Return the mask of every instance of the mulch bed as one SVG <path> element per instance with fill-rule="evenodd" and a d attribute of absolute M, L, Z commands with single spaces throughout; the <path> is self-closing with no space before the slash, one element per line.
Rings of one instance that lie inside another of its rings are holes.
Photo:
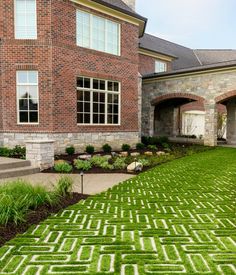
<path fill-rule="evenodd" d="M 2 246 L 8 241 L 12 239 L 18 234 L 20 234 L 26 232 L 29 227 L 35 224 L 39 224 L 39 223 L 47 218 L 52 214 L 58 213 L 59 211 L 64 209 L 71 205 L 73 205 L 77 203 L 81 200 L 85 199 L 89 197 L 89 195 L 85 195 L 77 193 L 73 193 L 69 196 L 65 197 L 60 200 L 59 204 L 57 204 L 53 206 L 47 205 L 43 205 L 39 207 L 35 210 L 28 213 L 25 219 L 26 221 L 23 223 L 17 225 L 13 223 L 10 223 L 6 226 L 0 226 L 0 247 Z"/>

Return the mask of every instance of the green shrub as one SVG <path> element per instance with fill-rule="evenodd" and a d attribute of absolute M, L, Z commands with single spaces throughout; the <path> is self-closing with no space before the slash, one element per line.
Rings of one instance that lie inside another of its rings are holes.
<path fill-rule="evenodd" d="M 11 149 L 10 149 L 6 147 L 0 147 L 0 156 L 7 157 L 9 157 L 11 154 Z"/>
<path fill-rule="evenodd" d="M 90 163 L 96 167 L 100 167 L 99 168 L 112 170 L 115 167 L 109 163 L 109 159 L 105 156 L 93 156 L 90 161 Z"/>
<path fill-rule="evenodd" d="M 87 171 L 91 169 L 92 167 L 92 165 L 90 161 L 84 160 L 78 160 L 80 159 L 74 161 L 74 163 L 75 167 L 79 170 Z"/>
<path fill-rule="evenodd" d="M 149 167 L 151 164 L 149 160 L 144 158 L 140 158 L 142 159 L 138 159 L 138 163 L 139 162 L 145 167 Z"/>
<path fill-rule="evenodd" d="M 148 147 L 147 148 L 152 151 L 156 151 L 157 150 L 157 146 L 155 145 L 148 145 Z"/>
<path fill-rule="evenodd" d="M 125 161 L 125 158 L 118 158 L 114 161 L 113 165 L 114 169 L 124 169 L 128 166 L 127 165 Z"/>
<path fill-rule="evenodd" d="M 11 156 L 16 157 L 14 156 L 19 156 L 21 158 L 25 158 L 26 154 L 26 147 L 21 146 L 17 145 L 11 150 Z"/>
<path fill-rule="evenodd" d="M 90 145 L 89 144 L 86 148 L 86 152 L 89 154 L 93 154 L 95 150 L 94 146 Z"/>
<path fill-rule="evenodd" d="M 66 153 L 71 156 L 72 155 L 76 154 L 75 153 L 75 147 L 73 146 L 68 147 L 66 149 Z"/>
<path fill-rule="evenodd" d="M 34 210 L 41 205 L 46 204 L 53 205 L 58 202 L 58 196 L 53 192 L 48 192 L 45 187 L 39 186 L 34 186 L 22 180 L 16 180 L 18 181 L 8 182 L 0 187 L 0 225 L 5 225 L 11 222 L 17 224 L 25 220 L 25 216 L 30 210 Z"/>
<path fill-rule="evenodd" d="M 146 144 L 146 146 L 150 144 L 149 142 L 150 138 L 151 137 L 143 136 L 141 137 L 141 141 L 145 146 Z"/>
<path fill-rule="evenodd" d="M 106 153 L 111 153 L 112 149 L 112 147 L 108 144 L 104 144 L 102 148 L 103 148 L 103 152 Z"/>
<path fill-rule="evenodd" d="M 138 150 L 142 150 L 145 149 L 145 145 L 142 143 L 137 143 L 136 146 L 137 151 Z"/>
<path fill-rule="evenodd" d="M 66 161 L 63 161 L 59 162 L 54 165 L 54 169 L 56 172 L 63 173 L 69 173 L 71 172 L 73 168 L 72 165 L 68 164 Z"/>
<path fill-rule="evenodd" d="M 59 193 L 59 195 L 64 197 L 65 196 L 69 195 L 72 191 L 73 183 L 73 179 L 71 177 L 65 176 L 60 178 L 56 185 L 56 191 L 58 195 Z"/>
<path fill-rule="evenodd" d="M 141 138 L 142 142 L 143 143 L 147 146 L 148 145 L 155 145 L 157 146 L 162 144 L 163 143 L 168 143 L 169 141 L 168 137 L 163 136 L 161 137 L 148 137 L 144 136 Z"/>
<path fill-rule="evenodd" d="M 126 144 L 123 144 L 122 147 L 122 151 L 124 151 L 128 152 L 130 149 L 131 148 L 130 145 Z"/>
<path fill-rule="evenodd" d="M 108 162 L 108 159 L 104 156 L 95 156 L 97 155 L 93 156 L 90 160 L 90 162 L 93 166 L 97 167 L 101 167 L 101 164 L 105 162 Z"/>

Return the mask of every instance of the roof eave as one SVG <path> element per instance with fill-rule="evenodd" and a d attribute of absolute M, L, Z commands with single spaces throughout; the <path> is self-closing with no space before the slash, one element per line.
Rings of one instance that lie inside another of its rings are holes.
<path fill-rule="evenodd" d="M 185 74 L 198 73 L 205 72 L 213 70 L 225 69 L 236 68 L 236 61 L 235 63 L 226 65 L 219 65 L 211 66 L 200 68 L 199 67 L 195 68 L 194 67 L 190 69 L 184 69 L 176 71 L 167 72 L 163 73 L 154 74 L 143 76 L 143 79 L 147 80 L 150 79 L 165 77 L 172 76 L 181 75 Z"/>

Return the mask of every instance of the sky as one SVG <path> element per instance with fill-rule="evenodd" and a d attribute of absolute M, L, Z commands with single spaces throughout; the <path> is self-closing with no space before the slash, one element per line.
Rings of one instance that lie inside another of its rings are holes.
<path fill-rule="evenodd" d="M 136 0 L 136 11 L 140 14 L 149 19 L 148 22 L 146 32 L 187 47 L 195 49 L 222 49 L 236 49 L 236 0 Z"/>

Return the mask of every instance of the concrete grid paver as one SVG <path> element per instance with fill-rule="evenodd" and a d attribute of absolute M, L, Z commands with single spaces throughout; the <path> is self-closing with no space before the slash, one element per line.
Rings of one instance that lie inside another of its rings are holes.
<path fill-rule="evenodd" d="M 52 274 L 120 274 L 124 275 L 149 274 L 236 274 L 236 237 L 235 212 L 236 182 L 236 149 L 221 148 L 207 152 L 177 160 L 160 166 L 127 181 L 99 195 L 94 196 L 53 216 L 19 236 L 0 249 L 0 274 L 35 274 L 39 275 Z"/>

